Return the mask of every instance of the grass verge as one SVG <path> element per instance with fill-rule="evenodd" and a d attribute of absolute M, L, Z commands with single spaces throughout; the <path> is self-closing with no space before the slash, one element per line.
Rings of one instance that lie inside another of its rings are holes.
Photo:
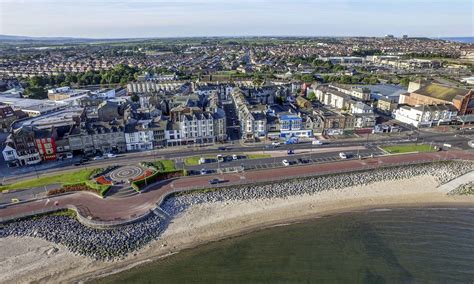
<path fill-rule="evenodd" d="M 406 153 L 415 152 L 434 152 L 436 151 L 434 147 L 430 145 L 426 144 L 418 144 L 420 145 L 412 144 L 407 144 L 405 145 L 384 146 L 383 145 L 382 149 L 389 153 L 394 154 Z"/>
<path fill-rule="evenodd" d="M 21 181 L 14 183 L 8 185 L 0 186 L 0 191 L 20 189 L 25 189 L 44 186 L 52 184 L 62 184 L 60 185 L 78 183 L 89 181 L 90 175 L 96 171 L 96 169 L 82 169 L 80 170 L 71 172 L 67 172 L 62 174 L 47 176 Z"/>
<path fill-rule="evenodd" d="M 176 170 L 174 161 L 172 160 L 159 160 L 154 163 L 154 164 L 160 171 L 165 172 L 174 171 Z"/>

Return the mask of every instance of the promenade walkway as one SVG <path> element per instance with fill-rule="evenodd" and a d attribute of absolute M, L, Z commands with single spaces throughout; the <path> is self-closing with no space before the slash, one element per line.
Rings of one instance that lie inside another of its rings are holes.
<path fill-rule="evenodd" d="M 333 173 L 347 172 L 384 167 L 434 161 L 459 159 L 466 160 L 474 160 L 474 152 L 452 151 L 448 152 L 422 153 L 388 156 L 359 160 L 352 160 L 328 163 L 263 170 L 240 173 L 233 173 L 210 176 L 200 176 L 186 177 L 153 185 L 144 192 L 127 198 L 100 198 L 90 193 L 80 192 L 23 203 L 10 205 L 0 210 L 0 222 L 23 216 L 60 209 L 75 208 L 83 218 L 99 223 L 115 223 L 128 222 L 148 214 L 162 202 L 165 197 L 172 193 L 188 190 L 210 187 L 208 181 L 214 177 L 218 177 L 228 181 L 221 186 L 227 186 L 249 184 L 259 182 L 275 181 L 300 177 L 323 175 Z"/>

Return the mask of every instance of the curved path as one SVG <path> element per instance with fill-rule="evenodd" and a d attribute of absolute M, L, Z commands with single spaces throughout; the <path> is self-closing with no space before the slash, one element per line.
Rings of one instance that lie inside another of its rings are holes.
<path fill-rule="evenodd" d="M 126 222 L 148 214 L 169 194 L 185 190 L 210 187 L 208 181 L 217 176 L 228 181 L 220 186 L 226 186 L 278 180 L 307 176 L 322 175 L 330 173 L 347 172 L 380 167 L 434 161 L 458 159 L 467 160 L 474 160 L 474 152 L 450 151 L 451 152 L 422 153 L 380 157 L 362 160 L 352 160 L 320 164 L 316 164 L 255 171 L 240 173 L 234 173 L 210 176 L 187 177 L 163 182 L 150 186 L 145 192 L 128 198 L 100 198 L 93 194 L 84 192 L 78 192 L 46 199 L 10 205 L 0 210 L 0 222 L 16 217 L 29 215 L 33 213 L 44 212 L 74 207 L 82 217 L 101 223 L 107 226 L 107 222 L 116 223 Z"/>

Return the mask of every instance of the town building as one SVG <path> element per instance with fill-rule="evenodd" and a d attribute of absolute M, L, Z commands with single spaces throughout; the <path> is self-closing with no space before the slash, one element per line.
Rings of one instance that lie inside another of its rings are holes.
<path fill-rule="evenodd" d="M 458 115 L 458 111 L 453 105 L 447 104 L 441 104 L 439 105 L 422 105 L 414 107 L 408 106 L 402 106 L 394 111 L 394 115 L 395 119 L 401 122 L 418 127 L 427 127 L 438 126 L 444 124 L 450 124 L 456 121 Z"/>
<path fill-rule="evenodd" d="M 409 87 L 409 93 L 407 93 L 400 95 L 399 104 L 407 104 L 411 106 L 426 105 L 451 104 L 457 109 L 459 115 L 474 114 L 474 91 L 466 89 L 453 87 L 434 83 L 423 84 L 419 82 L 417 83 L 411 83 Z"/>

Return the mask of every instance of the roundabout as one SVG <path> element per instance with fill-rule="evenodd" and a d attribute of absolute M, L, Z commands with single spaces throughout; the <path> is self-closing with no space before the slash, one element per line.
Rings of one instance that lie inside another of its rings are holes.
<path fill-rule="evenodd" d="M 145 170 L 142 168 L 138 166 L 125 166 L 114 170 L 108 174 L 109 178 L 115 182 L 123 182 L 131 180 L 136 178 L 144 174 Z"/>

